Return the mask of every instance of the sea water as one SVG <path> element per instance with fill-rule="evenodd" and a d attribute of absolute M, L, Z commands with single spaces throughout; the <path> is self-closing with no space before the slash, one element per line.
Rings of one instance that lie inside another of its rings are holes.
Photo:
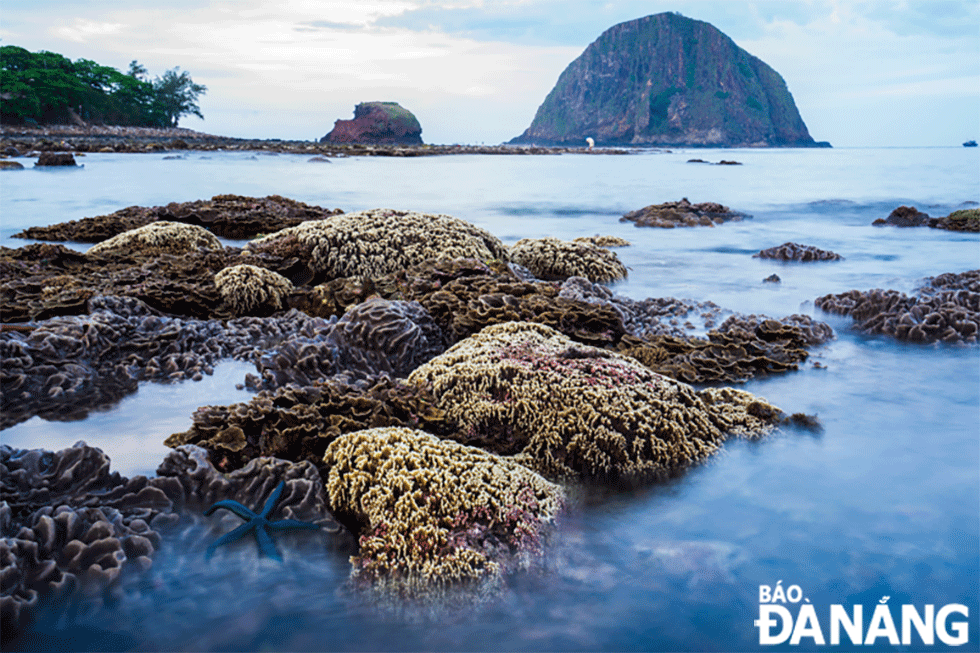
<path fill-rule="evenodd" d="M 538 571 L 514 577 L 483 605 L 461 614 L 410 618 L 361 600 L 344 586 L 347 559 L 308 548 L 279 568 L 256 567 L 254 559 L 228 557 L 217 567 L 196 563 L 195 552 L 162 554 L 153 568 L 165 590 L 144 592 L 139 602 L 105 608 L 65 629 L 65 621 L 45 625 L 21 646 L 42 649 L 73 641 L 75 647 L 146 650 L 414 650 L 821 650 L 814 628 L 830 643 L 830 606 L 863 606 L 868 650 L 928 649 L 916 629 L 908 646 L 891 644 L 885 622 L 872 616 L 877 606 L 888 606 L 901 639 L 903 605 L 924 616 L 927 607 L 963 606 L 941 620 L 950 637 L 963 621 L 969 641 L 958 650 L 976 650 L 980 641 L 978 594 L 980 535 L 980 348 L 912 344 L 852 332 L 849 319 L 822 314 L 812 303 L 824 294 L 881 288 L 913 293 L 925 277 L 980 268 L 980 236 L 937 230 L 870 226 L 903 204 L 938 217 L 980 201 L 979 151 L 961 148 L 828 149 L 642 151 L 631 155 L 459 156 L 412 158 L 337 158 L 326 164 L 301 155 L 190 151 L 173 160 L 156 154 L 89 154 L 82 169 L 29 169 L 0 176 L 0 244 L 15 248 L 26 243 L 10 236 L 24 228 L 109 213 L 123 207 L 205 199 L 217 194 L 277 195 L 348 211 L 382 207 L 450 214 L 486 228 L 509 244 L 526 237 L 616 234 L 634 245 L 616 250 L 631 274 L 612 289 L 630 298 L 672 297 L 714 302 L 729 310 L 781 317 L 800 312 L 831 323 L 837 335 L 796 372 L 749 381 L 741 386 L 789 412 L 817 415 L 821 432 L 786 431 L 759 443 L 729 442 L 722 456 L 674 481 L 628 493 L 594 492 L 578 499 Z M 3 445 L 60 449 L 82 440 L 104 449 L 122 474 L 151 474 L 166 453 L 162 439 L 189 426 L 196 406 L 248 401 L 250 393 L 235 389 L 251 366 L 228 361 L 199 383 L 147 384 L 112 408 L 76 422 L 27 421 L 0 432 Z M 753 217 L 713 228 L 641 229 L 618 220 L 626 211 L 683 198 L 724 204 Z M 761 588 L 793 590 L 783 604 L 794 616 L 811 605 L 816 621 L 802 625 L 798 645 L 763 646 L 760 612 L 770 604 Z M 836 251 L 844 261 L 803 264 L 759 260 L 751 254 L 790 241 Z M 740 161 L 740 167 L 687 163 L 691 158 Z M 936 635 L 937 649 L 955 640 Z M 782 283 L 762 283 L 775 272 Z"/>

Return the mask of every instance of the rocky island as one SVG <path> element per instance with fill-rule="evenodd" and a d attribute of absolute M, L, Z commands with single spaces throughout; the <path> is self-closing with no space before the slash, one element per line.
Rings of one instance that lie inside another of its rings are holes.
<path fill-rule="evenodd" d="M 321 139 L 321 143 L 357 143 L 419 145 L 423 144 L 421 137 L 422 128 L 418 120 L 412 113 L 395 102 L 366 102 L 356 105 L 353 120 L 336 120 L 333 130 Z"/>
<path fill-rule="evenodd" d="M 537 112 L 528 130 L 509 142 L 513 144 L 579 144 L 590 138 L 600 145 L 628 145 L 746 147 L 829 147 L 829 143 L 816 143 L 810 135 L 783 78 L 767 64 L 739 47 L 727 36 L 708 23 L 667 12 L 621 23 L 607 30 L 565 69 Z"/>

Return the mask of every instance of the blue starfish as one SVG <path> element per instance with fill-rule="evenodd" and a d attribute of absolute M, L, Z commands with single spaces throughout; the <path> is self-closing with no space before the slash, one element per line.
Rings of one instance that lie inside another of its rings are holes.
<path fill-rule="evenodd" d="M 273 511 L 285 487 L 285 482 L 281 480 L 264 505 L 261 513 L 257 514 L 239 502 L 231 500 L 223 500 L 216 503 L 204 511 L 205 516 L 210 515 L 219 509 L 224 508 L 234 513 L 247 522 L 224 535 L 208 547 L 205 558 L 210 559 L 217 548 L 239 539 L 249 532 L 253 531 L 261 554 L 281 562 L 282 559 L 267 529 L 278 530 L 289 530 L 300 529 L 319 530 L 320 526 L 314 524 L 291 519 L 287 519 L 271 522 L 266 518 Z"/>

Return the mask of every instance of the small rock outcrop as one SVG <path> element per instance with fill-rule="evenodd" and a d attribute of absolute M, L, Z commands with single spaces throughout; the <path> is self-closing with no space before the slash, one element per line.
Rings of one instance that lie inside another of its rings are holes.
<path fill-rule="evenodd" d="M 876 226 L 914 227 L 925 226 L 953 231 L 980 232 L 980 209 L 973 208 L 957 210 L 944 217 L 934 218 L 925 213 L 918 211 L 915 207 L 901 206 L 895 209 L 886 219 L 876 219 L 872 224 Z"/>
<path fill-rule="evenodd" d="M 753 258 L 770 259 L 784 261 L 799 261 L 803 262 L 822 261 L 843 260 L 843 256 L 828 250 L 822 250 L 813 246 L 797 244 L 790 241 L 782 245 L 762 250 L 752 256 Z"/>
<path fill-rule="evenodd" d="M 400 144 L 401 145 L 423 145 L 421 136 L 422 128 L 418 120 L 412 113 L 395 102 L 366 102 L 356 105 L 353 120 L 337 120 L 332 131 L 327 134 L 321 139 L 320 143 Z"/>
<path fill-rule="evenodd" d="M 78 166 L 72 154 L 67 152 L 42 152 L 34 166 Z"/>
<path fill-rule="evenodd" d="M 567 67 L 538 110 L 529 128 L 510 143 L 577 144 L 590 137 L 599 145 L 713 146 L 719 147 L 770 146 L 814 147 L 830 145 L 813 142 L 783 78 L 767 64 L 745 51 L 712 25 L 670 11 L 621 23 L 607 30 Z"/>
<path fill-rule="evenodd" d="M 681 198 L 683 200 L 652 205 L 625 214 L 619 221 L 624 222 L 632 222 L 637 226 L 668 228 L 683 227 L 706 226 L 712 227 L 718 224 L 731 221 L 739 221 L 750 216 L 734 211 L 728 207 L 714 202 L 705 202 L 693 204 L 686 198 Z"/>

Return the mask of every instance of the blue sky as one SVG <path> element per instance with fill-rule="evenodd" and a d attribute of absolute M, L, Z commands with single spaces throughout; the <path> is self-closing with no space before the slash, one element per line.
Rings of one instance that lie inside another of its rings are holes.
<path fill-rule="evenodd" d="M 620 22 L 668 10 L 709 22 L 778 71 L 785 78 L 813 138 L 840 146 L 917 146 L 956 145 L 980 135 L 980 3 L 975 0 L 886 1 L 830 0 L 700 0 L 599 2 L 584 0 L 382 0 L 367 2 L 328 0 L 238 0 L 212 1 L 4 0 L 0 21 L 0 42 L 33 50 L 51 50 L 75 59 L 83 57 L 123 70 L 136 58 L 155 76 L 177 65 L 210 89 L 200 102 L 205 119 L 185 118 L 180 125 L 217 134 L 242 137 L 316 139 L 328 132 L 337 118 L 350 119 L 355 103 L 371 100 L 396 100 L 419 117 L 426 143 L 500 143 L 522 133 L 563 69 L 606 29 Z"/>

